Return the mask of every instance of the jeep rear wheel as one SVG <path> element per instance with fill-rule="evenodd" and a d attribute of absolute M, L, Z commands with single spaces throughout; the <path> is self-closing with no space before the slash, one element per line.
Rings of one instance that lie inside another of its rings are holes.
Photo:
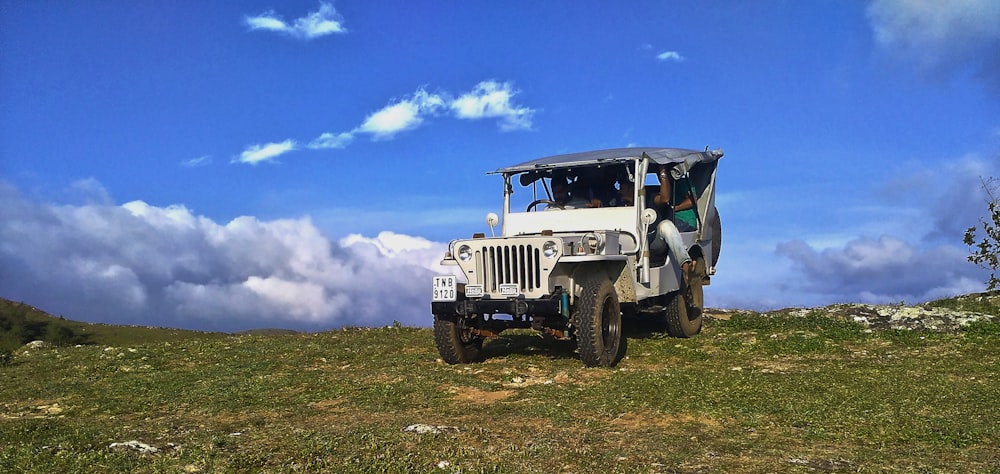
<path fill-rule="evenodd" d="M 625 341 L 622 335 L 622 316 L 617 294 L 611 281 L 605 278 L 597 278 L 585 281 L 582 285 L 583 291 L 574 311 L 573 320 L 579 353 L 584 364 L 591 367 L 598 366 L 610 367 L 616 364 L 624 353 Z"/>
<path fill-rule="evenodd" d="M 686 338 L 691 337 L 697 334 L 701 331 L 703 319 L 701 310 L 695 308 L 689 308 L 683 292 L 676 292 L 666 307 L 665 312 L 665 316 L 668 333 L 673 337 Z"/>
<path fill-rule="evenodd" d="M 464 318 L 457 318 L 457 322 L 439 317 L 435 315 L 434 324 L 434 335 L 436 346 L 441 357 L 447 364 L 454 364 L 475 362 L 480 361 L 483 338 L 473 334 L 471 330 L 465 323 Z"/>

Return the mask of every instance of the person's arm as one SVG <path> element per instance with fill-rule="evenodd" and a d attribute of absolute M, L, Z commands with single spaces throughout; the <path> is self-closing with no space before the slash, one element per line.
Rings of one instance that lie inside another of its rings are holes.
<path fill-rule="evenodd" d="M 680 211 L 690 209 L 694 206 L 690 193 L 684 200 L 674 206 L 674 211 Z"/>
<path fill-rule="evenodd" d="M 659 193 L 654 198 L 654 204 L 658 206 L 667 206 L 670 204 L 671 186 L 671 178 L 667 169 L 665 166 L 661 165 L 657 174 L 660 184 Z"/>
<path fill-rule="evenodd" d="M 674 207 L 675 211 L 681 211 L 693 208 L 695 204 L 693 196 L 695 191 L 688 186 L 685 186 L 688 190 L 683 199 L 678 203 Z"/>

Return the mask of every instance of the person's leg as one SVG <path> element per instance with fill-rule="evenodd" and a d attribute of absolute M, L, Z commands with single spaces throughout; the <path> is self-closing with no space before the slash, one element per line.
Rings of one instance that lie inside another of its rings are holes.
<path fill-rule="evenodd" d="M 684 247 L 683 241 L 674 223 L 668 220 L 662 220 L 657 228 L 657 236 L 665 241 L 673 258 L 680 262 L 682 266 L 691 261 L 691 259 Z"/>

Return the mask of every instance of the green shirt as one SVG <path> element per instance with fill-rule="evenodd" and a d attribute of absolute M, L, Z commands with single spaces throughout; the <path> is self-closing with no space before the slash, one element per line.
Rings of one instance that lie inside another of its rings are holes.
<path fill-rule="evenodd" d="M 693 196 L 697 196 L 696 190 L 691 184 L 689 179 L 682 179 L 675 182 L 677 184 L 672 187 L 672 192 L 671 203 L 677 204 L 684 201 L 687 196 L 689 191 Z M 684 210 L 676 211 L 674 215 L 674 220 L 688 224 L 692 228 L 697 228 L 697 224 L 696 205 Z"/>

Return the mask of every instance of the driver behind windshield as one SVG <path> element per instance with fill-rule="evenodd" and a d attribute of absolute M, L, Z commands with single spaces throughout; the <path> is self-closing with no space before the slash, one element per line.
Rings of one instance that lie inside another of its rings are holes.
<path fill-rule="evenodd" d="M 553 197 L 553 203 L 547 205 L 545 210 L 550 210 L 571 209 L 589 207 L 589 203 L 585 197 L 586 191 L 579 179 L 570 183 L 565 175 L 554 175 L 551 180 L 551 186 Z"/>

